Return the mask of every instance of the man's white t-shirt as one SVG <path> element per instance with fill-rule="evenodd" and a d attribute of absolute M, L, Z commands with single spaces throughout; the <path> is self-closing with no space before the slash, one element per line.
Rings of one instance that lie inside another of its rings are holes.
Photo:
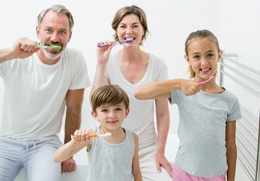
<path fill-rule="evenodd" d="M 89 78 L 86 64 L 82 53 L 77 50 L 66 48 L 62 54 L 60 59 L 55 65 L 48 65 L 41 62 L 36 54 L 24 59 L 14 59 L 0 64 L 0 76 L 2 77 L 4 85 L 3 112 L 0 118 L 0 137 L 10 138 L 15 139 L 34 140 L 56 138 L 58 139 L 57 135 L 60 131 L 66 103 L 65 100 L 68 90 L 82 89 L 91 85 Z"/>

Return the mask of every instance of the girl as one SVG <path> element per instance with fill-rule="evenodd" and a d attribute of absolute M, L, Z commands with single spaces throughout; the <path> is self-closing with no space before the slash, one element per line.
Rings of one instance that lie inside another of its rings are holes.
<path fill-rule="evenodd" d="M 147 84 L 136 89 L 134 94 L 137 99 L 150 99 L 169 98 L 170 104 L 177 104 L 179 109 L 179 123 L 178 134 L 180 143 L 173 170 L 172 175 L 174 181 L 225 181 L 226 173 L 228 181 L 235 181 L 236 159 L 237 152 L 235 140 L 236 120 L 241 118 L 239 103 L 237 98 L 230 92 L 219 86 L 212 80 L 200 86 L 197 83 L 207 80 L 212 76 L 216 77 L 217 66 L 222 54 L 217 39 L 214 34 L 207 30 L 199 30 L 190 34 L 185 43 L 185 58 L 189 65 L 190 77 L 195 79 L 193 80 L 175 79 Z"/>
<path fill-rule="evenodd" d="M 138 138 L 136 134 L 128 130 L 121 127 L 124 120 L 128 115 L 129 111 L 129 99 L 127 95 L 119 86 L 113 85 L 106 85 L 99 88 L 93 93 L 91 98 L 92 112 L 93 117 L 101 123 L 100 127 L 92 130 L 76 130 L 70 142 L 62 146 L 55 152 L 54 159 L 55 162 L 61 162 L 69 158 L 85 147 L 88 153 L 89 166 L 88 167 L 88 181 L 131 181 L 133 176 L 134 181 L 142 181 L 142 177 L 139 165 L 138 148 Z M 111 136 L 107 137 L 91 138 L 91 134 L 102 134 L 110 132 Z"/>

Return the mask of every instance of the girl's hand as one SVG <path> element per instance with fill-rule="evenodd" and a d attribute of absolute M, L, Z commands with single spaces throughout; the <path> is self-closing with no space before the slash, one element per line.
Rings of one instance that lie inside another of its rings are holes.
<path fill-rule="evenodd" d="M 193 80 L 183 80 L 181 86 L 181 90 L 183 93 L 184 94 L 188 96 L 191 95 L 193 95 L 200 91 L 200 89 L 197 83 Z"/>

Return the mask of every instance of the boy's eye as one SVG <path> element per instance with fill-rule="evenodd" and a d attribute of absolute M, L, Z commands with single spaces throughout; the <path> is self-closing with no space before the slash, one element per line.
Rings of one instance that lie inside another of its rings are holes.
<path fill-rule="evenodd" d="M 123 110 L 120 108 L 116 108 L 116 112 L 117 111 Z"/>
<path fill-rule="evenodd" d="M 108 109 L 102 109 L 101 112 L 108 112 Z"/>

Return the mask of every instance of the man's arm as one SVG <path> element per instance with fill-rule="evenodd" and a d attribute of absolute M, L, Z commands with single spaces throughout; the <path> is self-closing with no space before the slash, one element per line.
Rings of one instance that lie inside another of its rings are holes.
<path fill-rule="evenodd" d="M 71 136 L 76 130 L 80 128 L 81 120 L 81 114 L 82 104 L 84 96 L 84 89 L 80 89 L 76 90 L 69 90 L 66 96 L 66 103 L 67 109 L 66 109 L 65 128 L 65 134 L 64 143 L 66 143 L 70 141 L 71 140 Z M 76 164 L 72 157 L 62 162 L 62 172 L 70 172 L 75 171 L 76 167 Z"/>
<path fill-rule="evenodd" d="M 9 60 L 17 58 L 25 58 L 30 56 L 39 50 L 39 49 L 37 46 L 37 42 L 35 41 L 33 41 L 27 38 L 21 38 L 17 40 L 11 48 L 8 48 L 0 50 L 0 63 L 2 63 Z"/>

